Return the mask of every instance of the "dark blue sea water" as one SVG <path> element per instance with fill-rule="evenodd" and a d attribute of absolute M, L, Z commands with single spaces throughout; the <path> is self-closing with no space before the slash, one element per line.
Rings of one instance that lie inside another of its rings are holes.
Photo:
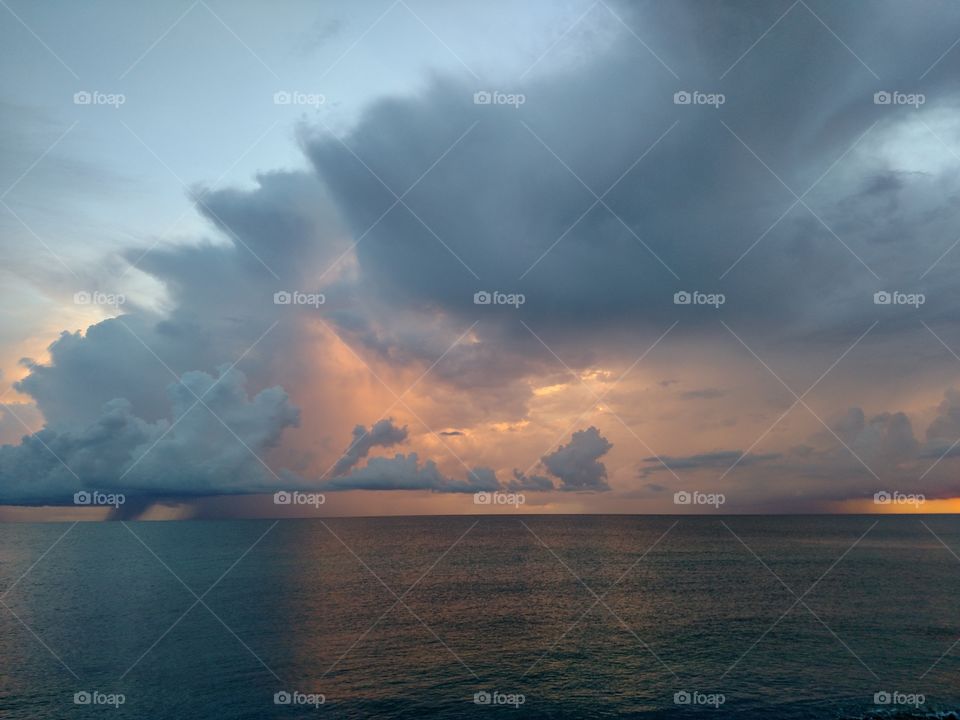
<path fill-rule="evenodd" d="M 757 517 L 511 516 L 148 523 L 6 524 L 0 530 L 0 717 L 22 719 L 73 717 L 124 718 L 582 718 L 633 717 L 849 718 L 929 715 L 960 709 L 960 560 L 960 520 L 954 517 Z M 275 704 L 275 693 L 291 693 L 291 704 Z"/>

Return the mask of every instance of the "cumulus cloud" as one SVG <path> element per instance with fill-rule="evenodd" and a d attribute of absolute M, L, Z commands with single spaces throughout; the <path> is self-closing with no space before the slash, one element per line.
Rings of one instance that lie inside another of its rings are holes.
<path fill-rule="evenodd" d="M 541 475 L 527 475 L 518 469 L 514 469 L 513 474 L 513 479 L 507 483 L 507 489 L 513 491 L 527 490 L 528 491 L 548 491 L 556 489 L 553 482 L 549 477 Z"/>
<path fill-rule="evenodd" d="M 49 426 L 58 428 L 93 422 L 103 404 L 119 396 L 128 400 L 137 414 L 148 420 L 162 419 L 167 409 L 166 388 L 172 377 L 194 370 L 212 372 L 217 366 L 243 358 L 243 369 L 254 385 L 301 383 L 309 376 L 313 336 L 308 330 L 310 307 L 275 306 L 272 295 L 279 290 L 317 290 L 314 276 L 330 265 L 349 242 L 340 229 L 337 213 L 317 179 L 306 173 L 274 173 L 258 176 L 256 188 L 248 191 L 223 190 L 207 193 L 198 202 L 197 209 L 217 231 L 217 241 L 202 238 L 197 244 L 150 247 L 150 243 L 123 252 L 126 261 L 161 284 L 168 296 L 163 311 L 138 306 L 131 299 L 120 317 L 109 318 L 80 331 L 64 331 L 48 349 L 50 361 L 31 366 L 31 372 L 14 387 L 34 399 Z M 63 300 L 72 304 L 71 288 Z"/>
<path fill-rule="evenodd" d="M 417 453 L 397 454 L 393 458 L 379 457 L 370 458 L 365 466 L 324 483 L 325 488 L 331 490 L 429 490 L 435 492 L 473 492 L 499 490 L 543 492 L 554 490 L 579 491 L 608 491 L 606 467 L 598 460 L 613 447 L 594 426 L 572 434 L 569 444 L 559 446 L 555 451 L 541 458 L 540 464 L 559 481 L 558 485 L 546 475 L 530 474 L 514 469 L 510 480 L 502 484 L 492 469 L 480 467 L 471 469 L 463 480 L 443 475 L 432 460 L 421 461 Z M 354 434 L 359 436 L 359 427 Z M 387 435 L 385 430 L 379 434 Z"/>
<path fill-rule="evenodd" d="M 73 429 L 46 428 L 24 438 L 21 444 L 0 447 L 0 502 L 29 504 L 70 504 L 74 492 L 83 489 L 121 492 L 129 496 L 161 497 L 263 492 L 278 484 L 259 460 L 278 444 L 285 429 L 299 424 L 299 412 L 280 387 L 265 388 L 251 398 L 246 389 L 246 378 L 239 370 L 225 370 L 217 377 L 198 371 L 186 372 L 179 382 L 168 385 L 168 416 L 152 422 L 136 415 L 129 400 L 117 397 L 104 405 L 95 421 Z"/>
<path fill-rule="evenodd" d="M 574 432 L 569 443 L 565 445 L 561 445 L 554 451 L 541 459 L 545 468 L 561 482 L 557 489 L 567 491 L 609 491 L 606 466 L 598 460 L 614 446 L 602 436 L 596 427 L 592 426 L 586 429 Z"/>
<path fill-rule="evenodd" d="M 280 469 L 277 431 L 299 425 L 300 417 L 288 396 L 309 391 L 312 403 L 322 404 L 331 387 L 316 354 L 317 333 L 311 332 L 312 308 L 274 305 L 273 294 L 282 290 L 317 291 L 316 269 L 330 266 L 349 243 L 321 184 L 310 174 L 288 172 L 260 175 L 253 191 L 221 190 L 198 196 L 198 211 L 216 227 L 219 238 L 188 245 L 141 247 L 125 251 L 126 260 L 161 284 L 167 296 L 162 310 L 140 306 L 130 300 L 121 315 L 93 324 L 84 331 L 65 331 L 48 347 L 48 361 L 27 364 L 30 372 L 13 387 L 33 400 L 46 428 L 22 443 L 1 448 L 7 462 L 0 473 L 0 494 L 9 502 L 62 502 L 66 490 L 82 481 L 112 487 L 144 450 L 196 399 L 183 386 L 193 387 L 198 395 L 214 385 L 211 376 L 221 365 L 242 362 L 243 375 L 232 372 L 219 379 L 205 402 L 216 410 L 236 434 L 259 455 L 269 451 L 268 464 Z M 271 473 L 221 425 L 197 424 L 207 410 L 199 404 L 124 478 L 122 490 L 162 498 L 176 492 L 184 495 L 269 489 L 277 484 Z M 92 438 L 101 438 L 102 461 L 94 468 L 85 447 Z M 310 432 L 324 428 L 326 413 L 309 413 Z M 28 483 L 14 457 L 35 469 L 36 483 Z M 78 482 L 44 447 L 51 447 L 81 477 Z M 241 376 L 257 391 L 249 402 L 240 394 Z M 332 416 L 328 422 L 340 431 L 343 420 Z M 4 432 L 9 418 L 2 416 Z"/>
<path fill-rule="evenodd" d="M 867 419 L 861 408 L 851 408 L 841 419 L 834 424 L 833 429 L 848 447 L 866 460 L 881 463 L 887 466 L 895 466 L 902 462 L 915 458 L 920 448 L 920 444 L 915 438 L 911 421 L 904 412 L 887 412 L 879 413 Z"/>
<path fill-rule="evenodd" d="M 357 425 L 353 431 L 353 441 L 332 469 L 331 473 L 334 477 L 345 474 L 363 458 L 367 456 L 373 447 L 390 447 L 406 440 L 408 433 L 406 427 L 398 427 L 394 425 L 392 419 L 383 419 L 372 425 L 369 431 L 362 425 Z"/>
<path fill-rule="evenodd" d="M 950 388 L 944 393 L 944 398 L 938 408 L 938 415 L 927 429 L 926 434 L 927 441 L 931 448 L 948 447 L 954 444 L 960 437 L 960 391 L 955 388 Z"/>

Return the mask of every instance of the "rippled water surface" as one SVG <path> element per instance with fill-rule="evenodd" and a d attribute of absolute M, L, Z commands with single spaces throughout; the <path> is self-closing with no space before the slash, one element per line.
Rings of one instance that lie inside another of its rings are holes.
<path fill-rule="evenodd" d="M 171 718 L 426 717 L 699 717 L 852 718 L 899 711 L 920 715 L 960 709 L 960 557 L 960 520 L 953 517 L 752 517 L 512 516 L 149 523 L 4 524 L 0 530 L 0 699 L 0 718 L 101 717 Z M 323 694 L 324 704 L 274 704 L 277 692 Z M 874 704 L 876 692 L 924 703 L 917 707 Z M 73 703 L 77 692 L 102 693 L 88 706 Z M 120 693 L 125 701 L 118 708 L 101 703 Z"/>

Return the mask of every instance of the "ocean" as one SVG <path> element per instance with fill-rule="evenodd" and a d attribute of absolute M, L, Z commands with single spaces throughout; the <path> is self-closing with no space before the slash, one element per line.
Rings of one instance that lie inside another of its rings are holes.
<path fill-rule="evenodd" d="M 68 717 L 129 718 L 605 718 L 716 717 L 808 719 L 944 716 L 960 706 L 960 520 L 953 516 L 515 516 L 483 516 L 0 525 L 0 717 L 22 720 Z"/>

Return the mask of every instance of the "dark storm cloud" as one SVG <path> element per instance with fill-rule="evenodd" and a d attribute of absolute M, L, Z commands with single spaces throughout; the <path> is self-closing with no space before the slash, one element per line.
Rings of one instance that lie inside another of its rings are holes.
<path fill-rule="evenodd" d="M 313 309 L 273 304 L 277 291 L 315 292 L 314 268 L 329 265 L 348 243 L 319 183 L 309 175 L 294 173 L 262 174 L 254 191 L 196 192 L 200 209 L 228 242 L 205 242 L 192 246 L 145 247 L 127 252 L 127 260 L 165 285 L 171 309 L 163 314 L 132 305 L 121 315 L 90 326 L 85 332 L 64 332 L 49 348 L 50 361 L 35 366 L 15 387 L 32 398 L 43 415 L 47 427 L 18 445 L 0 447 L 0 495 L 8 502 L 72 502 L 72 493 L 81 487 L 114 488 L 129 495 L 164 496 L 266 491 L 279 484 L 258 459 L 275 447 L 283 429 L 298 425 L 299 413 L 275 381 L 301 383 L 309 371 L 310 336 L 302 328 Z M 200 395 L 213 386 L 205 401 L 229 427 L 229 431 L 199 403 L 165 437 L 163 432 L 197 400 L 184 386 Z M 256 394 L 247 400 L 244 376 L 234 369 L 214 384 L 210 372 L 241 360 Z M 133 467 L 137 458 L 162 436 L 155 448 Z"/>
<path fill-rule="evenodd" d="M 507 489 L 513 491 L 523 490 L 532 491 L 547 491 L 556 489 L 552 479 L 542 475 L 527 475 L 518 469 L 514 469 L 513 474 L 513 479 L 507 483 Z"/>
<path fill-rule="evenodd" d="M 569 443 L 565 445 L 561 445 L 554 451 L 541 459 L 545 468 L 560 481 L 559 490 L 572 491 L 608 491 L 606 466 L 598 460 L 614 446 L 601 435 L 596 427 L 592 426 L 586 429 L 574 432 Z"/>
<path fill-rule="evenodd" d="M 383 419 L 372 425 L 369 431 L 362 425 L 357 425 L 353 431 L 353 441 L 332 469 L 331 473 L 334 477 L 345 474 L 362 459 L 368 455 L 371 449 L 378 447 L 390 447 L 406 440 L 408 432 L 406 427 L 396 427 L 391 419 Z"/>
<path fill-rule="evenodd" d="M 493 470 L 486 468 L 472 468 L 463 480 L 443 475 L 432 460 L 421 462 L 417 453 L 397 454 L 393 458 L 379 457 L 370 458 L 365 466 L 324 483 L 323 488 L 330 490 L 430 490 L 436 492 L 474 492 L 504 489 L 508 490 L 541 491 L 557 490 L 602 492 L 610 489 L 606 481 L 607 475 L 606 468 L 599 458 L 606 454 L 612 446 L 594 426 L 574 433 L 568 444 L 559 446 L 555 451 L 540 459 L 544 468 L 559 481 L 559 486 L 544 475 L 528 475 L 517 469 L 513 469 L 513 478 L 505 483 L 500 482 Z"/>
<path fill-rule="evenodd" d="M 901 6 L 833 9 L 827 14 L 857 42 L 858 52 L 884 72 L 879 81 L 801 5 L 722 81 L 717 78 L 781 12 L 765 6 L 720 5 L 706 17 L 701 6 L 679 2 L 669 11 L 648 7 L 626 11 L 637 27 L 660 27 L 662 50 L 679 81 L 650 58 L 628 33 L 574 70 L 510 86 L 528 98 L 520 108 L 472 104 L 473 83 L 439 80 L 423 96 L 376 102 L 342 144 L 321 134 L 307 136 L 307 152 L 333 191 L 355 235 L 365 235 L 356 249 L 364 278 L 381 301 L 443 310 L 480 322 L 478 336 L 505 349 L 506 356 L 529 355 L 536 343 L 515 320 L 519 316 L 540 330 L 552 346 L 579 346 L 584 332 L 595 338 L 614 326 L 664 326 L 680 318 L 682 333 L 724 319 L 739 328 L 798 337 L 862 331 L 876 316 L 872 293 L 887 286 L 927 289 L 930 313 L 943 316 L 959 294 L 946 273 L 960 258 L 947 256 L 940 270 L 920 282 L 920 276 L 953 241 L 959 184 L 952 170 L 900 173 L 886 149 L 936 141 L 910 119 L 911 109 L 874 105 L 873 95 L 879 88 L 913 88 L 927 65 L 917 66 L 915 46 L 952 42 L 941 17 L 904 18 Z M 953 112 L 959 58 L 948 56 L 923 82 L 927 113 Z M 523 292 L 527 302 L 513 315 L 473 305 L 473 288 Z M 673 305 L 673 292 L 683 289 L 724 292 L 723 313 Z M 674 105 L 673 93 L 686 87 L 725 92 L 728 101 L 720 108 Z M 799 194 L 824 175 L 816 189 L 799 204 L 721 280 L 721 276 L 796 200 L 773 173 Z M 373 331 L 367 340 L 415 353 L 412 340 Z M 824 174 L 876 122 L 860 148 Z M 897 316 L 876 331 L 895 333 L 905 320 Z M 676 121 L 676 125 L 639 164 L 631 166 Z M 619 179 L 619 184 L 591 211 L 596 197 Z M 730 35 L 716 35 L 715 25 L 730 27 Z M 702 40 L 700 52 L 681 38 Z M 528 370 L 515 363 L 508 377 Z M 891 50 L 904 52 L 892 63 Z"/>
<path fill-rule="evenodd" d="M 60 427 L 93 422 L 104 404 L 118 397 L 128 400 L 137 415 L 151 421 L 164 417 L 167 404 L 166 387 L 175 376 L 197 369 L 209 372 L 222 363 L 233 363 L 243 355 L 244 369 L 256 386 L 298 376 L 308 338 L 299 325 L 310 309 L 273 304 L 274 292 L 285 290 L 315 291 L 314 268 L 329 264 L 347 241 L 338 231 L 336 214 L 326 201 L 321 187 L 310 176 L 293 173 L 260 175 L 258 189 L 249 192 L 221 191 L 204 196 L 199 207 L 230 242 L 207 242 L 192 246 L 145 247 L 127 252 L 127 260 L 163 284 L 169 296 L 171 308 L 165 315 L 134 307 L 121 316 L 93 325 L 84 332 L 65 332 L 49 347 L 50 362 L 37 366 L 15 387 L 35 400 L 50 427 Z"/>
<path fill-rule="evenodd" d="M 24 438 L 22 444 L 0 446 L 0 501 L 7 503 L 70 504 L 76 491 L 87 489 L 149 497 L 261 492 L 277 484 L 256 458 L 277 446 L 284 430 L 299 424 L 299 410 L 291 404 L 285 392 L 279 387 L 267 388 L 250 398 L 246 389 L 246 378 L 238 370 L 224 371 L 218 378 L 199 371 L 186 372 L 179 382 L 167 386 L 169 418 L 152 422 L 135 415 L 131 402 L 118 398 L 105 404 L 93 422 L 67 430 L 47 428 Z"/>
<path fill-rule="evenodd" d="M 944 393 L 944 398 L 938 409 L 938 415 L 926 430 L 926 438 L 929 445 L 935 447 L 952 445 L 960 436 L 960 391 L 954 388 L 950 388 Z"/>

